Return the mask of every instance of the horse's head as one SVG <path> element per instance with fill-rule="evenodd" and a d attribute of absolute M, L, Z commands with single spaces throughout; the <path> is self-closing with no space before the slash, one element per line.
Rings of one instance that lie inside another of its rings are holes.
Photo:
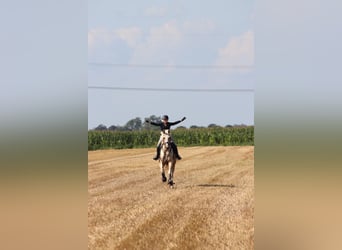
<path fill-rule="evenodd" d="M 161 132 L 162 141 L 162 145 L 166 147 L 167 148 L 168 148 L 170 143 L 171 143 L 171 135 L 169 133 Z"/>

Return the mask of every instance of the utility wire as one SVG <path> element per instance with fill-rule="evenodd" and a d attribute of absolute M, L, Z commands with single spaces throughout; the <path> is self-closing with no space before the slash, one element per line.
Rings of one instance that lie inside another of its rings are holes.
<path fill-rule="evenodd" d="M 229 34 L 220 32 L 222 33 L 217 32 L 213 33 L 187 33 L 181 32 L 180 34 L 183 36 L 187 37 L 188 36 L 192 36 L 197 37 L 195 36 L 206 37 L 223 37 L 225 38 L 229 36 Z M 151 38 L 158 37 L 156 38 L 164 37 L 168 39 L 173 36 L 175 35 L 171 34 L 152 34 L 149 32 L 144 31 L 140 31 L 138 34 L 142 36 L 149 36 L 149 38 Z M 115 35 L 119 37 L 120 33 L 116 30 L 88 30 L 88 33 L 103 34 L 110 34 Z"/>
<path fill-rule="evenodd" d="M 88 62 L 88 65 L 95 66 L 107 66 L 116 67 L 137 68 L 170 68 L 170 69 L 174 68 L 181 69 L 252 69 L 255 67 L 252 65 L 171 65 L 151 64 L 124 64 L 108 63 L 104 63 Z"/>
<path fill-rule="evenodd" d="M 134 91 L 148 91 L 167 92 L 254 92 L 254 89 L 204 89 L 184 88 L 148 88 L 128 87 L 120 87 L 100 86 L 88 86 L 88 89 L 112 90 Z"/>

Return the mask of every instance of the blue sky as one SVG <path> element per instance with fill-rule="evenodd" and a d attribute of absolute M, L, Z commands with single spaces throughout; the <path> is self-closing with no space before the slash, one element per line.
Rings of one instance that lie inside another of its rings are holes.
<path fill-rule="evenodd" d="M 255 1 L 226 1 L 134 1 L 88 1 L 88 86 L 124 87 L 129 88 L 224 89 L 255 89 L 254 27 L 255 11 Z M 254 92 L 159 92 L 98 89 L 88 89 L 88 128 L 93 128 L 100 124 L 109 125 L 123 125 L 129 120 L 136 117 L 144 118 L 153 115 L 169 114 L 171 121 L 181 119 L 184 115 L 188 118 L 182 125 L 188 127 L 192 125 L 206 126 L 212 123 L 224 126 L 230 124 L 254 124 Z M 219 66 L 249 66 L 245 68 L 219 68 Z M 209 66 L 212 68 L 185 68 L 181 66 Z M 148 64 L 152 67 L 141 67 Z M 134 67 L 128 65 L 138 65 Z"/>

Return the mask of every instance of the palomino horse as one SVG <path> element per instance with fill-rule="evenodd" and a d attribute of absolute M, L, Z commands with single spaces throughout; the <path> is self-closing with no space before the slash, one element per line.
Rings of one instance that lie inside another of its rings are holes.
<path fill-rule="evenodd" d="M 162 179 L 163 182 L 166 182 L 165 169 L 166 166 L 168 166 L 168 183 L 172 188 L 174 183 L 173 181 L 173 177 L 175 169 L 176 161 L 176 156 L 173 151 L 171 143 L 172 142 L 171 137 L 170 131 L 169 130 L 165 130 L 161 132 L 161 143 L 160 158 L 159 162 Z"/>

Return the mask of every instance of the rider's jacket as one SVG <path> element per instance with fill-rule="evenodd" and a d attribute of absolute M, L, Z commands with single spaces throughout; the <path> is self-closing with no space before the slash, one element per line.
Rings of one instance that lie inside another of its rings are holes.
<path fill-rule="evenodd" d="M 175 125 L 181 122 L 181 120 L 174 122 L 168 122 L 165 124 L 162 122 L 158 122 L 158 123 L 150 121 L 150 124 L 157 126 L 159 126 L 162 132 L 163 131 L 169 129 L 170 131 L 170 127 L 173 125 Z"/>

